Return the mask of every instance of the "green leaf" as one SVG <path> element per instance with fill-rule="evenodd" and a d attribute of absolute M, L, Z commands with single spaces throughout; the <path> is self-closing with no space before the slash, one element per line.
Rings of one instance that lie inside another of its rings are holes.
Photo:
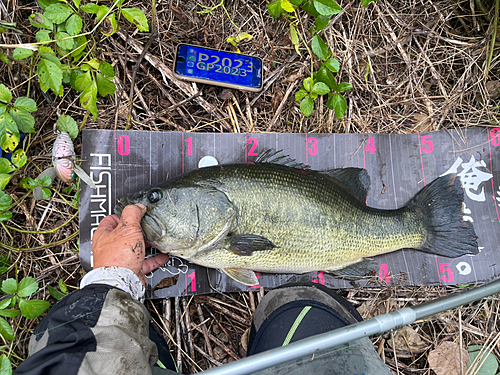
<path fill-rule="evenodd" d="M 44 186 L 46 187 L 51 186 L 52 182 L 51 176 L 45 175 L 40 179 L 35 180 L 38 182 L 39 186 Z"/>
<path fill-rule="evenodd" d="M 6 112 L 7 108 L 8 108 L 6 104 L 0 104 L 0 115 Z"/>
<path fill-rule="evenodd" d="M 296 29 L 294 25 L 292 24 L 290 24 L 290 30 L 291 40 L 293 44 L 298 55 L 301 56 L 299 49 L 299 37 Z"/>
<path fill-rule="evenodd" d="M 290 2 L 291 3 L 296 6 L 297 6 L 297 7 L 301 5 L 304 0 L 289 0 Z"/>
<path fill-rule="evenodd" d="M 112 65 L 105 61 L 101 61 L 103 62 L 100 62 L 99 69 L 106 77 L 110 78 L 114 78 L 115 74 L 114 67 L 113 69 Z"/>
<path fill-rule="evenodd" d="M 8 258 L 6 257 L 0 257 L 0 274 L 6 273 L 11 264 Z M 1 308 L 5 308 L 7 305 L 4 307 L 0 307 Z M 9 299 L 8 297 L 7 301 Z M 3 302 L 7 300 L 2 301 Z"/>
<path fill-rule="evenodd" d="M 328 25 L 330 21 L 330 17 L 329 16 L 325 16 L 321 15 L 317 17 L 315 21 L 316 31 L 320 31 L 326 28 Z"/>
<path fill-rule="evenodd" d="M 6 64 L 10 67 L 14 66 L 13 65 L 13 64 L 9 59 L 4 53 L 0 52 L 0 61 L 4 62 Z"/>
<path fill-rule="evenodd" d="M 51 40 L 50 33 L 48 30 L 39 30 L 35 35 L 37 42 L 44 42 L 49 41 Z"/>
<path fill-rule="evenodd" d="M 302 100 L 308 93 L 306 90 L 300 90 L 296 92 L 295 96 L 295 100 L 298 101 Z"/>
<path fill-rule="evenodd" d="M 301 111 L 304 115 L 304 116 L 308 117 L 312 114 L 314 107 L 314 103 L 311 97 L 309 95 L 305 97 L 300 104 L 300 107 Z"/>
<path fill-rule="evenodd" d="M 498 363 L 495 355 L 490 352 L 485 359 L 484 355 L 487 354 L 484 352 L 488 350 L 482 346 L 478 345 L 473 345 L 468 348 L 469 355 L 469 359 L 468 368 L 470 368 L 477 356 L 481 353 L 481 355 L 482 356 L 475 361 L 479 361 L 479 364 L 484 363 L 480 367 L 476 367 L 474 374 L 479 375 L 496 375 L 498 367 Z M 482 354 L 481 350 L 483 350 Z"/>
<path fill-rule="evenodd" d="M 22 167 L 26 164 L 27 160 L 27 157 L 25 151 L 21 149 L 17 149 L 13 154 L 11 158 L 12 162 L 17 168 L 21 168 Z"/>
<path fill-rule="evenodd" d="M 80 8 L 80 9 L 88 13 L 93 14 L 97 14 L 99 11 L 100 6 L 94 3 L 89 3 L 84 5 Z"/>
<path fill-rule="evenodd" d="M 91 81 L 91 83 L 83 92 L 80 97 L 80 103 L 83 108 L 89 110 L 92 115 L 94 120 L 98 119 L 97 118 L 97 108 L 96 104 L 97 100 L 97 87 L 95 81 Z"/>
<path fill-rule="evenodd" d="M 49 189 L 45 187 L 43 188 L 42 189 L 42 198 L 45 199 L 49 199 L 52 195 L 50 189 Z"/>
<path fill-rule="evenodd" d="M 350 89 L 352 89 L 353 86 L 349 83 L 345 82 L 339 84 L 336 90 L 337 91 L 341 92 L 346 91 Z"/>
<path fill-rule="evenodd" d="M 324 95 L 331 91 L 330 90 L 328 86 L 324 83 L 322 82 L 318 82 L 313 84 L 312 92 L 317 94 L 320 95 Z"/>
<path fill-rule="evenodd" d="M 71 116 L 66 115 L 62 115 L 58 118 L 57 122 L 57 126 L 60 131 L 64 131 L 73 139 L 74 139 L 78 136 L 79 130 L 78 126 L 76 122 Z"/>
<path fill-rule="evenodd" d="M 28 297 L 30 296 L 38 290 L 39 286 L 39 284 L 37 283 L 33 277 L 27 277 L 22 279 L 19 283 L 18 288 L 18 296 L 21 297 Z"/>
<path fill-rule="evenodd" d="M 60 3 L 57 3 L 49 5 L 45 11 L 44 15 L 55 24 L 60 24 L 66 20 L 73 12 L 71 8 L 67 5 Z"/>
<path fill-rule="evenodd" d="M 73 57 L 75 62 L 79 60 L 85 53 L 85 49 L 87 42 L 87 38 L 84 36 L 80 36 L 75 38 L 75 44 L 76 42 L 75 51 L 70 55 Z"/>
<path fill-rule="evenodd" d="M 25 110 L 25 111 L 29 112 L 33 112 L 37 111 L 37 107 L 36 103 L 33 99 L 25 97 L 18 97 L 14 103 L 14 107 Z"/>
<path fill-rule="evenodd" d="M 15 169 L 11 164 L 6 158 L 0 158 L 0 173 L 9 173 L 15 170 Z M 2 209 L 1 206 L 0 204 L 0 209 Z M 0 192 L 0 196 L 1 198 L 1 194 Z"/>
<path fill-rule="evenodd" d="M 347 108 L 347 103 L 344 97 L 340 94 L 333 94 L 329 99 L 327 102 L 327 107 L 335 111 L 335 114 L 338 119 L 341 119 L 344 115 L 345 112 Z"/>
<path fill-rule="evenodd" d="M 333 0 L 313 0 L 314 6 L 315 8 L 321 15 L 328 16 L 340 13 L 342 10 L 340 6 Z"/>
<path fill-rule="evenodd" d="M 38 13 L 34 13 L 36 14 L 31 14 L 29 17 L 30 23 L 35 27 L 49 30 L 53 31 L 53 24 L 45 15 Z"/>
<path fill-rule="evenodd" d="M 321 15 L 316 11 L 316 10 L 314 6 L 313 1 L 308 1 L 303 5 L 302 9 L 306 12 L 312 17 L 317 17 Z"/>
<path fill-rule="evenodd" d="M 99 69 L 100 64 L 100 60 L 96 58 L 94 58 L 89 61 L 86 63 L 94 69 Z M 85 63 L 84 65 L 86 65 Z"/>
<path fill-rule="evenodd" d="M 4 173 L 0 173 L 0 191 L 4 189 L 6 189 L 5 188 L 9 182 L 11 177 L 13 177 L 9 174 Z"/>
<path fill-rule="evenodd" d="M 332 73 L 324 66 L 323 66 L 315 73 L 314 80 L 317 81 L 325 83 L 330 89 L 334 89 L 334 91 L 337 87 L 337 84 L 335 79 Z"/>
<path fill-rule="evenodd" d="M 20 140 L 20 135 L 16 124 L 9 113 L 3 113 L 0 117 L 0 148 L 7 152 L 13 152 L 17 146 Z"/>
<path fill-rule="evenodd" d="M 54 55 L 55 57 L 55 52 L 50 47 L 42 45 L 43 46 L 40 46 L 38 51 L 40 56 L 42 56 L 42 58 L 44 54 L 50 55 Z"/>
<path fill-rule="evenodd" d="M 106 15 L 109 10 L 109 7 L 105 6 L 100 6 L 98 11 L 96 15 L 96 22 L 98 22 Z"/>
<path fill-rule="evenodd" d="M 12 328 L 8 322 L 4 319 L 0 317 L 0 335 L 4 337 L 5 339 L 13 341 L 14 339 L 13 331 Z M 3 366 L 3 360 L 2 362 L 2 368 Z"/>
<path fill-rule="evenodd" d="M 11 175 L 3 173 L 0 173 L 0 188 L 1 190 L 5 189 L 6 185 L 7 185 L 11 177 Z"/>
<path fill-rule="evenodd" d="M 8 278 L 2 282 L 2 286 L 1 287 L 2 291 L 6 293 L 7 294 L 12 294 L 16 292 L 18 287 L 16 280 L 12 278 Z"/>
<path fill-rule="evenodd" d="M 276 19 L 281 15 L 282 11 L 281 4 L 281 0 L 277 0 L 273 1 L 267 5 L 267 8 L 272 17 Z"/>
<path fill-rule="evenodd" d="M 13 374 L 12 367 L 10 360 L 5 354 L 2 354 L 0 357 L 0 375 L 11 375 Z"/>
<path fill-rule="evenodd" d="M 66 30 L 69 35 L 73 36 L 78 35 L 81 31 L 83 26 L 83 22 L 81 17 L 78 14 L 74 14 L 67 20 L 66 25 Z"/>
<path fill-rule="evenodd" d="M 62 64 L 61 67 L 63 74 L 63 82 L 64 84 L 68 84 L 70 83 L 71 71 L 71 66 L 64 64 Z"/>
<path fill-rule="evenodd" d="M 24 133 L 32 133 L 35 131 L 34 127 L 35 121 L 33 116 L 28 112 L 22 109 L 21 109 L 15 107 L 10 109 L 9 113 L 15 122 L 19 130 Z"/>
<path fill-rule="evenodd" d="M 291 13 L 295 12 L 294 11 L 294 9 L 291 3 L 287 0 L 281 0 L 281 8 L 285 11 Z"/>
<path fill-rule="evenodd" d="M 19 302 L 19 307 L 23 316 L 29 319 L 32 319 L 38 317 L 44 313 L 50 307 L 50 303 L 48 301 L 40 300 L 29 300 L 21 299 Z"/>
<path fill-rule="evenodd" d="M 115 89 L 115 84 L 107 78 L 103 77 L 100 73 L 96 73 L 96 79 L 98 91 L 101 96 L 104 97 L 109 94 L 114 95 Z"/>
<path fill-rule="evenodd" d="M 136 25 L 140 32 L 141 31 L 149 31 L 149 29 L 147 19 L 143 12 L 139 9 L 135 8 L 122 8 L 121 11 L 125 18 L 129 21 Z"/>
<path fill-rule="evenodd" d="M 29 57 L 33 55 L 33 51 L 29 49 L 19 48 L 15 48 L 13 54 L 13 58 L 16 60 L 21 60 Z"/>
<path fill-rule="evenodd" d="M 327 60 L 331 53 L 328 47 L 323 40 L 319 35 L 315 35 L 312 40 L 311 45 L 313 51 L 318 57 L 324 61 Z"/>
<path fill-rule="evenodd" d="M 8 104 L 12 99 L 12 95 L 10 91 L 4 84 L 0 84 L 0 102 L 2 102 Z"/>
<path fill-rule="evenodd" d="M 313 79 L 311 77 L 307 77 L 309 78 L 304 79 L 303 84 L 304 89 L 308 92 L 310 92 L 312 88 L 313 83 Z"/>
<path fill-rule="evenodd" d="M 90 72 L 86 72 L 86 73 L 78 75 L 74 80 L 74 84 L 72 81 L 72 87 L 76 89 L 77 91 L 82 92 L 88 87 L 91 85 L 92 81 L 91 73 Z M 77 72 L 76 70 L 75 75 L 77 74 L 78 70 Z"/>
<path fill-rule="evenodd" d="M 81 0 L 73 0 L 73 2 L 76 8 L 78 9 L 80 6 Z"/>
<path fill-rule="evenodd" d="M 57 46 L 58 46 L 64 50 L 69 51 L 73 49 L 74 45 L 74 40 L 72 39 L 64 39 L 71 37 L 68 33 L 64 32 L 57 32 L 54 37 L 54 38 L 59 41 L 56 41 Z M 58 39 L 63 39 L 61 40 Z"/>
<path fill-rule="evenodd" d="M 39 63 L 37 67 L 37 71 L 39 78 L 40 82 L 44 83 L 47 87 L 51 89 L 55 94 L 59 94 L 62 89 L 62 71 L 55 63 L 44 58 L 42 58 Z"/>
<path fill-rule="evenodd" d="M 57 56 L 56 57 L 54 53 L 40 53 L 41 57 L 46 59 L 55 64 L 56 64 L 57 67 L 59 67 L 62 65 L 60 61 Z M 51 52 L 53 52 L 52 50 Z"/>
<path fill-rule="evenodd" d="M 338 72 L 340 69 L 340 65 L 338 60 L 334 58 L 329 58 L 325 63 L 326 68 L 327 68 L 332 72 Z"/>
<path fill-rule="evenodd" d="M 46 10 L 50 5 L 59 3 L 59 1 L 57 0 L 37 0 L 38 3 L 43 10 Z"/>
<path fill-rule="evenodd" d="M 0 316 L 8 317 L 10 318 L 15 317 L 21 314 L 21 313 L 19 310 L 15 309 L 0 309 Z"/>
<path fill-rule="evenodd" d="M 377 0 L 361 0 L 361 4 L 365 7 L 369 7 L 368 6 L 371 2 L 375 2 Z"/>
<path fill-rule="evenodd" d="M 12 296 L 0 301 L 0 310 L 9 307 L 10 304 L 12 299 L 13 299 L 13 296 Z M 7 258 L 2 258 L 5 259 Z"/>
<path fill-rule="evenodd" d="M 65 296 L 65 295 L 66 294 L 62 293 L 51 286 L 49 285 L 47 285 L 47 289 L 48 289 L 51 296 L 58 300 L 59 300 Z"/>
<path fill-rule="evenodd" d="M 61 278 L 58 283 L 59 285 L 60 290 L 65 294 L 68 294 L 68 291 L 67 286 Z"/>
<path fill-rule="evenodd" d="M 12 212 L 8 211 L 4 211 L 0 210 L 0 221 L 7 221 L 11 219 L 12 217 Z"/>
<path fill-rule="evenodd" d="M 26 189 L 33 189 L 39 185 L 35 180 L 30 177 L 26 177 L 19 182 L 19 186 Z"/>

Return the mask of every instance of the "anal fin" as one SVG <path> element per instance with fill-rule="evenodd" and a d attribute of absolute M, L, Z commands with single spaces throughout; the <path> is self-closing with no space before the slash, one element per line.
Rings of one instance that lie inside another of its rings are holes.
<path fill-rule="evenodd" d="M 233 279 L 245 285 L 250 286 L 259 286 L 259 281 L 255 272 L 250 270 L 237 268 L 225 268 L 220 270 Z"/>
<path fill-rule="evenodd" d="M 361 278 L 367 276 L 371 276 L 376 270 L 376 263 L 373 259 L 369 258 L 370 259 L 363 259 L 360 261 L 338 270 L 333 271 L 329 272 L 336 276 L 343 277 L 349 280 L 349 279 L 353 280 Z"/>

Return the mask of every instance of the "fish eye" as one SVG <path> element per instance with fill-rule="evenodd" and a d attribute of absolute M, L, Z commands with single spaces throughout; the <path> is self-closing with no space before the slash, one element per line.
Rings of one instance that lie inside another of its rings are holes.
<path fill-rule="evenodd" d="M 147 198 L 151 203 L 155 203 L 157 202 L 162 198 L 162 194 L 160 190 L 152 190 L 147 193 Z"/>

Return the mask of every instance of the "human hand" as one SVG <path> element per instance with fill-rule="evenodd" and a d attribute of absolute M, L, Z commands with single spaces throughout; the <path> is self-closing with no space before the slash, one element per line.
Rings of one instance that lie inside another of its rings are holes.
<path fill-rule="evenodd" d="M 102 220 L 93 236 L 93 244 L 92 248 L 94 260 L 94 269 L 102 267 L 113 266 L 122 267 L 132 270 L 141 280 L 147 288 L 148 283 L 145 274 L 151 272 L 167 262 L 169 258 L 167 254 L 160 254 L 145 260 L 145 242 L 140 226 L 140 222 L 147 210 L 145 206 L 141 204 L 125 206 L 120 219 L 117 215 L 111 215 L 106 217 Z"/>

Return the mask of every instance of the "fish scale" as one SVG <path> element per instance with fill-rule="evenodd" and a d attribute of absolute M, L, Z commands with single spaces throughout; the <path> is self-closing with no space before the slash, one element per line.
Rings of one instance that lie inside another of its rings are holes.
<path fill-rule="evenodd" d="M 405 206 L 395 210 L 381 210 L 366 206 L 366 197 L 369 187 L 369 177 L 364 169 L 350 168 L 319 172 L 307 169 L 288 159 L 277 158 L 271 153 L 266 153 L 266 157 L 249 164 L 235 164 L 202 168 L 128 195 L 122 199 L 116 209 L 118 215 L 126 204 L 142 203 L 149 208 L 141 224 L 148 241 L 160 250 L 206 267 L 217 268 L 246 285 L 259 285 L 254 271 L 281 273 L 302 273 L 314 271 L 333 271 L 341 273 L 360 275 L 364 268 L 353 269 L 352 265 L 366 258 L 404 248 L 412 248 L 431 253 L 451 257 L 478 253 L 477 240 L 472 224 L 463 220 L 463 189 L 456 175 L 442 176 L 426 186 Z"/>
<path fill-rule="evenodd" d="M 255 252 L 247 257 L 240 256 L 221 248 L 199 254 L 189 260 L 211 268 L 248 267 L 258 271 L 268 272 L 301 273 L 320 270 L 328 271 L 340 269 L 365 257 L 373 256 L 405 247 L 420 247 L 426 235 L 422 227 L 403 230 L 405 224 L 400 220 L 401 210 L 383 211 L 370 209 L 347 191 L 340 183 L 327 176 L 322 176 L 312 172 L 305 174 L 300 171 L 272 165 L 253 166 L 249 173 L 243 166 L 232 170 L 222 169 L 218 179 L 223 182 L 224 190 L 229 192 L 230 200 L 236 205 L 238 212 L 237 226 L 232 233 L 236 235 L 250 233 L 268 238 L 276 245 L 277 249 Z"/>

